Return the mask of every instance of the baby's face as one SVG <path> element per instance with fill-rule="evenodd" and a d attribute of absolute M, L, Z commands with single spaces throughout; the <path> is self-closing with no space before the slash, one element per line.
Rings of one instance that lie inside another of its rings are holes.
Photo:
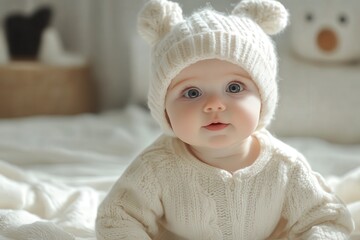
<path fill-rule="evenodd" d="M 261 102 L 259 93 L 257 87 L 247 72 L 239 66 L 226 61 L 215 59 L 203 60 L 191 65 L 183 70 L 173 79 L 171 84 L 168 89 L 165 105 L 168 119 L 176 136 L 190 145 L 201 147 L 220 148 L 228 146 L 244 140 L 253 133 L 257 126 L 260 116 Z"/>

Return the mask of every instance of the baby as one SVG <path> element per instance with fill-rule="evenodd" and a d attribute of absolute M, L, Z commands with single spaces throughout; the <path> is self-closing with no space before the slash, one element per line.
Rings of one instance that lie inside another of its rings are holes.
<path fill-rule="evenodd" d="M 97 239 L 154 239 L 175 240 L 179 239 L 206 240 L 234 239 L 238 240 L 275 239 L 347 239 L 353 229 L 353 223 L 347 208 L 328 188 L 320 175 L 312 171 L 304 157 L 295 150 L 273 137 L 266 129 L 273 117 L 277 102 L 277 58 L 273 44 L 269 36 L 281 31 L 287 26 L 288 12 L 279 2 L 271 0 L 244 0 L 235 7 L 231 15 L 226 15 L 207 8 L 198 11 L 184 20 L 179 4 L 165 0 L 150 0 L 139 14 L 139 32 L 152 45 L 152 73 L 148 102 L 152 114 L 165 133 L 136 158 L 113 187 L 99 208 L 96 223 Z"/>

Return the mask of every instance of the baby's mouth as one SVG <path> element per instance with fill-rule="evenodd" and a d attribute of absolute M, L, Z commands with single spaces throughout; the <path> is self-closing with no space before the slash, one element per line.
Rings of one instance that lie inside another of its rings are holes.
<path fill-rule="evenodd" d="M 219 122 L 215 122 L 213 123 L 212 123 L 208 125 L 204 126 L 204 128 L 208 129 L 206 130 L 214 131 L 218 131 L 223 129 L 226 128 L 229 124 Z"/>

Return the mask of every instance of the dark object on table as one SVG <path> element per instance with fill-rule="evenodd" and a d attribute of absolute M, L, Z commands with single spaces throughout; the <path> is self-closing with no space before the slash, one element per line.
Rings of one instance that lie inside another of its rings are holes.
<path fill-rule="evenodd" d="M 19 13 L 13 14 L 6 17 L 5 22 L 5 26 L 6 36 L 9 48 L 10 58 L 26 58 L 35 59 L 37 56 L 40 44 L 41 44 L 41 37 L 44 30 L 49 24 L 51 19 L 52 12 L 50 7 L 45 6 L 37 9 L 33 14 L 29 16 Z"/>

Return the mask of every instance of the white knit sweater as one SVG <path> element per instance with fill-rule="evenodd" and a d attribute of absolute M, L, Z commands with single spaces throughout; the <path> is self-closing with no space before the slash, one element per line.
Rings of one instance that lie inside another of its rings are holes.
<path fill-rule="evenodd" d="M 340 200 L 330 192 L 319 174 L 312 172 L 304 157 L 295 150 L 271 136 L 266 130 L 255 134 L 261 145 L 260 155 L 253 165 L 233 173 L 207 165 L 193 157 L 188 151 L 184 143 L 174 137 L 162 136 L 142 153 L 129 167 L 114 186 L 99 208 L 96 224 L 97 239 L 154 239 L 175 240 L 179 239 L 208 240 L 232 239 L 237 240 L 278 239 L 282 238 L 295 239 L 347 239 L 353 228 L 353 224 L 349 212 Z"/>

